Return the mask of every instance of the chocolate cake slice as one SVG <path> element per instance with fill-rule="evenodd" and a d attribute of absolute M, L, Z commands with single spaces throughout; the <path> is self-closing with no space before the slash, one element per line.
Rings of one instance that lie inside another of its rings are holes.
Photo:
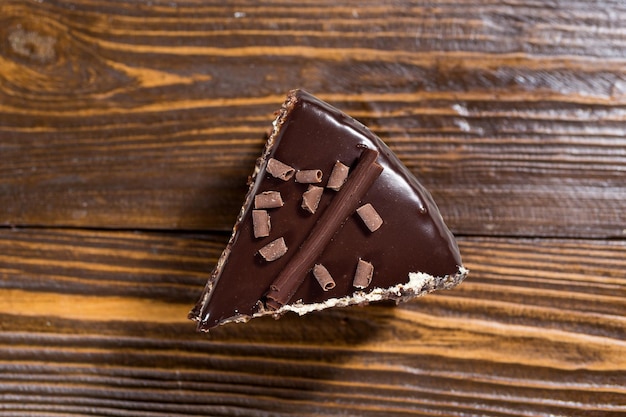
<path fill-rule="evenodd" d="M 438 289 L 451 288 L 461 282 L 467 274 L 454 238 L 444 223 L 432 197 L 383 142 L 362 124 L 304 91 L 296 90 L 289 93 L 273 124 L 273 129 L 253 174 L 249 190 L 227 246 L 223 252 L 199 301 L 189 315 L 203 331 L 227 322 L 244 322 L 252 318 L 267 315 L 278 317 L 289 311 L 304 314 L 321 309 L 386 300 L 404 301 Z"/>

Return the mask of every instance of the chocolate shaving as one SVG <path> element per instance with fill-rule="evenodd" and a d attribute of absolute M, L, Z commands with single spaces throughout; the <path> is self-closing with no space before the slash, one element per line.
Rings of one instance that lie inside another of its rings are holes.
<path fill-rule="evenodd" d="M 252 213 L 253 227 L 254 237 L 256 238 L 265 237 L 269 236 L 271 228 L 270 217 L 266 210 L 253 210 Z"/>
<path fill-rule="evenodd" d="M 319 205 L 320 200 L 323 193 L 323 189 L 324 188 L 312 185 L 309 185 L 308 189 L 303 194 L 301 207 L 311 213 L 315 213 Z"/>
<path fill-rule="evenodd" d="M 349 167 L 340 162 L 341 161 L 336 161 L 336 162 L 331 173 L 326 187 L 339 192 L 340 189 L 346 181 L 348 177 L 349 171 Z"/>
<path fill-rule="evenodd" d="M 288 181 L 294 176 L 295 172 L 294 168 L 284 163 L 273 158 L 270 158 L 268 161 L 266 171 L 274 177 L 280 179 L 284 181 Z"/>
<path fill-rule="evenodd" d="M 376 231 L 383 224 L 383 220 L 370 203 L 367 203 L 356 210 L 358 214 L 361 218 L 368 229 L 372 232 Z"/>
<path fill-rule="evenodd" d="M 256 209 L 277 208 L 283 206 L 283 201 L 280 192 L 276 191 L 265 191 L 255 196 L 254 203 Z"/>
<path fill-rule="evenodd" d="M 340 226 L 353 212 L 365 194 L 384 169 L 376 162 L 379 152 L 366 148 L 362 153 L 353 172 L 349 175 L 348 179 L 341 192 L 332 200 L 330 204 L 322 214 L 304 242 L 292 257 L 272 284 L 266 298 L 266 304 L 268 308 L 276 310 L 290 301 L 306 277 L 306 272 L 320 255 Z"/>
<path fill-rule="evenodd" d="M 318 183 L 322 181 L 323 174 L 321 170 L 317 169 L 318 170 L 300 170 L 296 172 L 295 177 L 296 182 L 303 183 Z"/>
<path fill-rule="evenodd" d="M 373 265 L 369 262 L 359 259 L 357 266 L 356 271 L 353 282 L 353 286 L 360 289 L 364 289 L 370 285 L 373 275 L 374 269 Z"/>
<path fill-rule="evenodd" d="M 320 264 L 316 264 L 313 268 L 313 274 L 316 279 L 324 291 L 328 291 L 334 288 L 336 284 L 328 270 L 324 266 Z"/>
<path fill-rule="evenodd" d="M 265 260 L 270 262 L 280 258 L 286 253 L 288 249 L 282 236 L 261 248 L 258 252 Z"/>

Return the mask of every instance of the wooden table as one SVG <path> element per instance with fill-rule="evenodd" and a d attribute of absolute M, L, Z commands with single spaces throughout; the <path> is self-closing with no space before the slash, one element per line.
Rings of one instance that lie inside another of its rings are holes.
<path fill-rule="evenodd" d="M 626 4 L 622 1 L 394 1 L 207 1 L 0 0 L 0 415 L 203 416 L 386 416 L 431 415 L 496 416 L 565 415 L 606 416 L 626 414 Z M 244 325 L 226 325 L 204 336 L 186 318 L 225 243 L 246 189 L 246 179 L 263 146 L 264 134 L 288 89 L 303 87 L 364 122 L 383 138 L 431 192 L 459 242 L 470 277 L 460 287 L 395 307 L 384 305 L 330 310 L 301 318 L 259 319 Z"/>

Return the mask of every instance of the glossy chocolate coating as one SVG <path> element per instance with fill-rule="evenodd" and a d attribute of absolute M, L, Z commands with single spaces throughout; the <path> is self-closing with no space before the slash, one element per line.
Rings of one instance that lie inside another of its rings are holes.
<path fill-rule="evenodd" d="M 310 271 L 291 301 L 315 303 L 352 294 L 355 290 L 352 283 L 359 257 L 374 264 L 374 275 L 371 284 L 363 291 L 367 292 L 376 287 L 385 288 L 408 282 L 410 272 L 421 272 L 440 277 L 456 274 L 462 264 L 458 248 L 451 233 L 445 225 L 431 196 L 383 142 L 362 124 L 304 91 L 295 91 L 295 103 L 277 134 L 266 158 L 274 158 L 300 170 L 321 169 L 324 175 L 320 187 L 325 185 L 337 160 L 352 168 L 365 147 L 379 151 L 378 163 L 384 170 L 362 199 L 362 204 L 371 203 L 383 220 L 383 225 L 373 233 L 369 231 L 355 213 L 349 216 L 317 259 L 316 263 L 322 263 L 332 274 L 337 285 L 331 291 L 323 291 Z M 259 301 L 263 300 L 272 282 L 302 243 L 337 192 L 326 188 L 314 215 L 301 208 L 302 195 L 309 185 L 275 178 L 266 172 L 263 164 L 249 193 L 253 196 L 265 191 L 280 191 L 285 206 L 271 210 L 272 231 L 269 237 L 254 238 L 251 216 L 252 208 L 248 201 L 241 220 L 235 227 L 235 233 L 221 269 L 214 271 L 212 289 L 206 301 L 195 308 L 200 329 L 207 329 L 238 316 L 245 317 L 258 312 Z M 259 248 L 279 237 L 283 237 L 289 249 L 284 256 L 274 262 L 266 262 L 257 253 Z"/>

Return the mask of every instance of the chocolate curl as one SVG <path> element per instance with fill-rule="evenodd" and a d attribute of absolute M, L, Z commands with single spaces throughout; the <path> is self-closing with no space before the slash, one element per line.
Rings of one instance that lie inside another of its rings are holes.
<path fill-rule="evenodd" d="M 319 205 L 320 200 L 323 193 L 323 189 L 324 188 L 312 185 L 309 185 L 308 189 L 303 194 L 302 202 L 301 207 L 311 213 L 315 213 Z"/>
<path fill-rule="evenodd" d="M 296 172 L 295 177 L 296 182 L 303 183 L 317 183 L 321 182 L 323 174 L 321 170 L 301 170 Z"/>
<path fill-rule="evenodd" d="M 280 179 L 284 181 L 288 181 L 294 176 L 295 172 L 294 168 L 284 163 L 273 158 L 270 158 L 268 161 L 266 171 L 274 177 Z"/>
<path fill-rule="evenodd" d="M 283 206 L 283 201 L 280 192 L 276 191 L 265 191 L 255 196 L 254 203 L 256 209 L 277 208 Z"/>
<path fill-rule="evenodd" d="M 362 153 L 353 172 L 349 176 L 341 192 L 337 194 L 328 207 L 322 214 L 304 242 L 292 257 L 271 285 L 267 297 L 266 304 L 268 308 L 276 310 L 285 305 L 290 301 L 306 277 L 308 271 L 330 241 L 339 227 L 354 211 L 365 194 L 384 169 L 376 161 L 379 152 L 366 148 Z"/>
<path fill-rule="evenodd" d="M 337 160 L 330 175 L 326 187 L 339 192 L 340 189 L 346 181 L 348 177 L 349 171 L 349 167 L 338 161 Z"/>
<path fill-rule="evenodd" d="M 383 220 L 370 203 L 361 206 L 356 210 L 358 214 L 361 218 L 368 229 L 372 232 L 376 231 L 383 224 Z"/>
<path fill-rule="evenodd" d="M 357 266 L 356 271 L 353 282 L 353 286 L 360 289 L 364 289 L 370 285 L 373 275 L 374 269 L 373 265 L 369 262 L 359 259 Z"/>
<path fill-rule="evenodd" d="M 252 213 L 253 227 L 254 237 L 256 238 L 265 237 L 269 236 L 271 228 L 270 217 L 266 210 L 253 210 Z"/>
<path fill-rule="evenodd" d="M 313 274 L 316 279 L 324 291 L 328 291 L 335 288 L 335 282 L 329 272 L 324 266 L 320 264 L 316 264 L 313 268 Z"/>
<path fill-rule="evenodd" d="M 286 253 L 288 249 L 282 236 L 261 248 L 258 252 L 266 261 L 270 262 L 280 258 Z"/>

